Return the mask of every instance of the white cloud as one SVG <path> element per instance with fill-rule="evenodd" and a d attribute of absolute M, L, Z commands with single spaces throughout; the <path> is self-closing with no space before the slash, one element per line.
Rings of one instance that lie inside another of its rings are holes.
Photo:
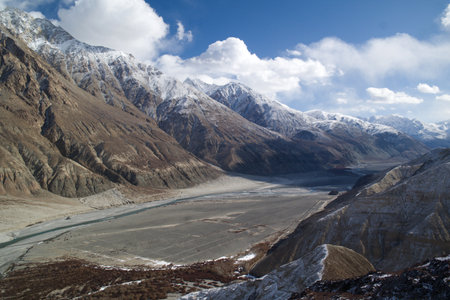
<path fill-rule="evenodd" d="M 143 60 L 148 60 L 153 58 L 158 54 L 164 39 L 169 34 L 169 27 L 159 15 L 143 0 L 76 0 L 73 5 L 67 9 L 61 9 L 57 12 L 60 19 L 60 25 L 78 39 L 87 43 L 95 45 L 100 45 L 123 51 L 134 55 Z"/>
<path fill-rule="evenodd" d="M 305 57 L 318 60 L 324 64 L 329 68 L 335 68 L 342 71 L 343 75 L 355 72 L 361 75 L 368 81 L 373 83 L 389 76 L 397 76 L 434 79 L 447 72 L 450 67 L 450 41 L 447 39 L 438 39 L 434 41 L 420 41 L 407 34 L 398 34 L 390 37 L 372 39 L 361 45 L 353 45 L 345 42 L 337 38 L 325 38 L 318 42 L 310 45 L 298 44 L 297 49 L 303 53 Z"/>
<path fill-rule="evenodd" d="M 444 29 L 449 30 L 450 30 L 450 5 L 449 3 L 443 14 L 441 18 L 441 23 Z"/>
<path fill-rule="evenodd" d="M 435 85 L 431 86 L 425 83 L 419 83 L 417 86 L 417 90 L 423 93 L 434 94 L 438 94 L 440 91 L 439 87 Z"/>
<path fill-rule="evenodd" d="M 337 98 L 336 101 L 338 104 L 348 104 L 348 99 L 344 98 Z"/>
<path fill-rule="evenodd" d="M 287 49 L 286 51 L 287 55 L 292 56 L 301 56 L 302 54 L 301 52 L 297 50 L 293 50 Z"/>
<path fill-rule="evenodd" d="M 32 12 L 27 12 L 34 18 L 39 18 L 44 19 L 46 18 L 41 12 L 37 11 L 30 11 Z"/>
<path fill-rule="evenodd" d="M 211 83 L 222 84 L 234 80 L 240 81 L 259 91 L 268 95 L 273 96 L 277 93 L 281 93 L 286 92 L 291 93 L 300 90 L 300 84 L 308 84 L 323 83 L 332 73 L 328 70 L 318 61 L 311 59 L 304 60 L 297 58 L 276 57 L 272 59 L 264 59 L 260 58 L 255 54 L 250 52 L 244 42 L 237 38 L 231 37 L 225 40 L 216 42 L 210 45 L 206 51 L 199 56 L 184 60 L 177 56 L 167 55 L 160 57 L 157 63 L 159 68 L 164 72 L 182 80 L 188 77 L 200 78 Z"/>
<path fill-rule="evenodd" d="M 181 41 L 185 40 L 189 42 L 191 42 L 193 39 L 193 35 L 191 31 L 190 30 L 186 32 L 185 31 L 184 25 L 179 21 L 177 23 L 177 32 L 176 36 L 179 41 Z"/>
<path fill-rule="evenodd" d="M 450 102 L 450 95 L 448 94 L 442 94 L 444 95 L 440 95 L 436 97 L 436 99 L 442 101 L 446 101 Z"/>
<path fill-rule="evenodd" d="M 371 97 L 370 103 L 371 102 L 382 104 L 419 104 L 423 102 L 423 100 L 415 97 L 410 96 L 403 92 L 395 92 L 387 88 L 378 88 L 370 87 L 366 89 L 367 92 Z"/>

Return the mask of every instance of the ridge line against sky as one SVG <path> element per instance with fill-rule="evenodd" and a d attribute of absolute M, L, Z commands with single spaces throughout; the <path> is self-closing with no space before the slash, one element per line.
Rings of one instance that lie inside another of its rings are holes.
<path fill-rule="evenodd" d="M 104 46 L 131 53 L 141 60 L 155 65 L 167 74 L 182 80 L 188 77 L 198 78 L 209 83 L 224 84 L 235 79 L 264 94 L 302 111 L 318 109 L 360 116 L 398 114 L 428 122 L 450 119 L 450 2 L 446 0 L 422 1 L 417 0 L 341 1 L 324 0 L 310 1 L 285 0 L 282 4 L 264 0 L 257 1 L 161 0 L 148 1 L 136 0 L 0 0 L 0 7 L 13 6 L 31 12 L 36 17 L 47 17 L 80 40 L 91 44 Z"/>

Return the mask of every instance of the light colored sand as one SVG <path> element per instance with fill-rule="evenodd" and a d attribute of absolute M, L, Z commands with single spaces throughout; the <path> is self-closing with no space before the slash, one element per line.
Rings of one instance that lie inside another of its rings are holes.
<path fill-rule="evenodd" d="M 226 175 L 193 188 L 165 191 L 152 191 L 146 194 L 143 190 L 118 188 L 93 196 L 80 199 L 67 199 L 47 193 L 37 197 L 3 197 L 0 221 L 3 238 L 3 242 L 12 237 L 18 238 L 16 242 L 0 249 L 0 272 L 4 272 L 8 267 L 32 247 L 67 232 L 77 232 L 88 225 L 91 230 L 95 227 L 84 222 L 107 219 L 94 228 L 108 227 L 116 216 L 150 208 L 147 216 L 143 214 L 135 215 L 131 218 L 121 219 L 123 223 L 113 230 L 120 233 L 120 229 L 127 233 L 113 238 L 120 240 L 130 238 L 130 240 L 123 240 L 124 246 L 149 240 L 142 233 L 151 232 L 162 239 L 158 244 L 169 241 L 168 247 L 179 244 L 176 236 L 185 236 L 188 231 L 193 237 L 183 242 L 196 244 L 195 238 L 205 239 L 196 253 L 190 254 L 189 260 L 199 260 L 234 253 L 239 249 L 244 249 L 253 243 L 257 242 L 289 225 L 295 224 L 302 218 L 317 210 L 331 199 L 325 191 L 335 186 L 345 187 L 355 178 L 348 178 L 341 182 L 343 177 L 315 174 L 304 174 L 300 176 L 285 176 L 281 178 L 272 178 Z M 142 257 L 186 263 L 186 254 L 173 249 L 168 253 L 167 249 L 154 249 L 171 256 L 166 259 L 159 254 L 141 253 L 130 253 L 135 257 Z M 307 178 L 308 187 L 326 185 L 325 189 L 321 189 L 321 196 L 316 198 L 317 193 L 309 188 L 301 188 L 297 184 L 302 185 Z M 44 253 L 54 257 L 61 249 L 55 248 Z M 95 253 L 110 256 L 110 252 L 94 251 Z M 185 244 L 180 247 L 190 249 L 194 246 Z M 135 249 L 146 249 L 149 247 L 137 245 Z M 184 200 L 173 205 L 165 206 L 180 199 Z M 210 234 L 217 235 L 217 239 L 210 240 Z M 92 251 L 91 247 L 87 247 L 79 250 Z M 173 232 L 174 237 L 168 238 L 168 232 Z M 97 234 L 109 235 L 107 230 Z M 92 209 L 109 206 L 115 206 L 105 209 Z M 114 253 L 113 245 L 107 245 Z M 26 226 L 34 223 L 39 223 L 32 226 Z M 237 234 L 240 238 L 232 237 Z M 63 255 L 69 253 L 62 251 Z"/>
<path fill-rule="evenodd" d="M 34 224 L 47 221 L 58 218 L 63 218 L 74 214 L 83 213 L 92 210 L 91 208 L 82 204 L 76 199 L 63 198 L 49 193 L 43 193 L 38 196 L 10 196 L 0 195 L 0 243 L 7 241 L 13 238 L 14 234 L 13 232 Z"/>
<path fill-rule="evenodd" d="M 267 178 L 263 177 L 252 176 L 236 175 L 224 175 L 218 178 L 201 184 L 190 188 L 174 190 L 173 192 L 176 193 L 177 197 L 185 198 L 188 197 L 200 196 L 210 194 L 215 194 L 231 192 L 237 192 L 247 190 L 252 190 L 258 188 L 263 188 L 268 186 L 268 181 L 273 181 L 274 179 Z"/>
<path fill-rule="evenodd" d="M 151 202 L 151 201 L 199 196 L 214 193 L 219 193 L 252 189 L 260 186 L 264 186 L 266 183 L 260 180 L 229 175 L 224 175 L 216 179 L 190 188 L 173 190 L 163 190 L 149 194 L 143 192 L 139 193 L 128 190 L 124 187 L 116 188 L 94 195 L 88 197 L 78 198 L 64 198 L 47 192 L 43 192 L 35 196 L 16 196 L 0 195 L 0 243 L 12 239 L 14 232 L 36 223 L 44 222 L 90 211 L 94 209 L 105 209 L 129 204 Z"/>
<path fill-rule="evenodd" d="M 245 190 L 266 186 L 268 184 L 260 179 L 230 175 L 224 175 L 216 179 L 190 188 L 173 190 L 162 190 L 158 192 L 149 193 L 132 191 L 122 187 L 109 190 L 92 196 L 80 198 L 66 198 L 58 196 L 48 192 L 42 192 L 38 195 L 15 196 L 5 195 L 0 195 L 0 243 L 8 241 L 14 238 L 20 230 L 34 224 L 50 221 L 92 211 L 95 209 L 106 209 L 119 206 L 136 203 L 144 203 L 159 200 L 182 198 L 205 195 L 213 193 L 220 193 Z"/>

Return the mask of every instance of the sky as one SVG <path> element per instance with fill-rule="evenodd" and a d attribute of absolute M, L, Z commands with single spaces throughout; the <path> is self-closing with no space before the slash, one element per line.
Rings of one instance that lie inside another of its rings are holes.
<path fill-rule="evenodd" d="M 315 109 L 361 116 L 398 114 L 428 122 L 450 120 L 450 0 L 282 0 L 278 1 L 260 0 L 15 0 L 0 0 L 0 7 L 13 6 L 31 12 L 37 17 L 44 16 L 65 29 L 79 40 L 96 45 L 100 45 L 131 53 L 138 59 L 156 66 L 167 74 L 182 80 L 188 77 L 201 79 L 208 83 L 223 84 L 232 81 L 242 82 L 257 91 L 297 109 L 304 111 Z"/>

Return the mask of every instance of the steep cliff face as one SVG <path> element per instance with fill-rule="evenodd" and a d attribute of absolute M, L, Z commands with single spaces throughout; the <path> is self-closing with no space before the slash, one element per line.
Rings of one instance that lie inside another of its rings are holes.
<path fill-rule="evenodd" d="M 448 254 L 450 250 L 450 149 L 435 151 L 409 163 L 379 174 L 373 179 L 347 193 L 328 205 L 325 210 L 303 221 L 291 235 L 274 246 L 252 272 L 258 275 L 263 275 L 278 266 L 300 257 L 318 245 L 328 243 L 345 246 L 365 256 L 378 269 L 389 271 L 399 270 L 432 257 Z"/>
<path fill-rule="evenodd" d="M 7 29 L 0 27 L 0 84 L 1 88 L 0 121 L 1 130 L 0 163 L 0 193 L 32 193 L 42 188 L 67 197 L 84 196 L 100 192 L 110 188 L 116 183 L 155 187 L 173 187 L 184 186 L 198 182 L 216 174 L 215 170 L 201 162 L 181 148 L 176 141 L 158 128 L 155 122 L 130 105 L 128 112 L 106 104 L 73 84 L 45 62 L 19 40 L 10 35 Z"/>

